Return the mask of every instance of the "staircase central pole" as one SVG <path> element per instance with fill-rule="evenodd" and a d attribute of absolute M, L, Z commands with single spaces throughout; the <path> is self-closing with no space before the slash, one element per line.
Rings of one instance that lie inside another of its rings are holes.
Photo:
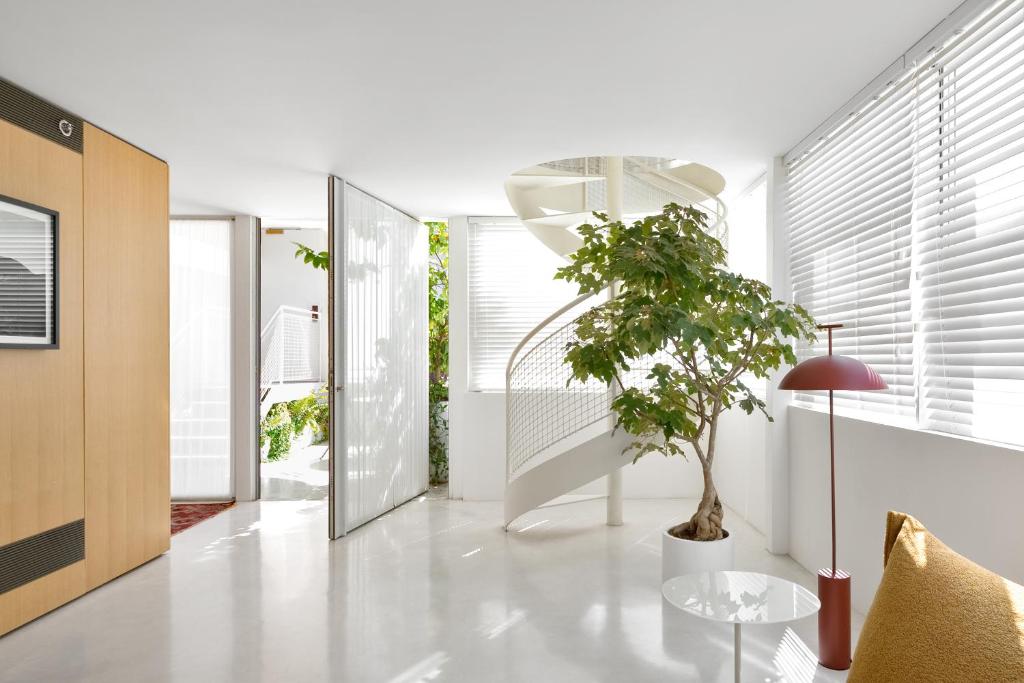
<path fill-rule="evenodd" d="M 607 214 L 610 221 L 621 221 L 623 216 L 623 158 L 619 156 L 610 156 L 605 158 L 606 174 L 606 184 Z M 622 479 L 622 469 L 618 468 L 607 476 L 608 493 L 607 498 L 607 526 L 619 526 L 623 524 Z M 611 398 L 615 397 L 621 389 L 613 382 L 610 388 Z M 618 293 L 618 283 L 612 283 L 610 294 L 614 298 Z"/>

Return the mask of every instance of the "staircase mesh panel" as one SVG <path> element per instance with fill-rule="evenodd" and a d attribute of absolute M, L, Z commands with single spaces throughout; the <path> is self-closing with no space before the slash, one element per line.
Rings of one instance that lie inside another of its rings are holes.
<path fill-rule="evenodd" d="M 571 311 L 564 316 L 552 321 L 545 336 L 521 355 L 508 378 L 507 397 L 507 419 L 509 478 L 513 478 L 524 466 L 550 446 L 611 415 L 609 388 L 596 381 L 581 382 L 573 378 L 571 368 L 563 360 L 568 345 L 577 339 L 574 320 L 579 313 Z"/>
<path fill-rule="evenodd" d="M 611 407 L 613 391 L 597 380 L 582 382 L 574 378 L 570 366 L 563 360 L 569 344 L 577 341 L 576 322 L 583 309 L 595 304 L 596 300 L 591 300 L 552 321 L 539 336 L 541 340 L 523 352 L 509 374 L 506 398 L 508 476 L 510 480 L 533 464 L 550 447 L 590 426 L 615 417 Z M 653 382 L 647 378 L 654 363 L 674 363 L 669 354 L 662 352 L 633 363 L 622 375 L 624 386 L 646 388 Z"/>

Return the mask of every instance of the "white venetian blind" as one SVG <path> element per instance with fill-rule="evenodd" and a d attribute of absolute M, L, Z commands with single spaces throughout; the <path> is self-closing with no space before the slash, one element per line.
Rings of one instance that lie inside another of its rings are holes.
<path fill-rule="evenodd" d="M 855 357 L 873 366 L 885 379 L 890 389 L 880 392 L 842 392 L 836 395 L 837 406 L 888 414 L 912 420 L 915 410 L 913 351 L 910 288 L 914 80 L 908 76 L 902 79 L 789 166 L 785 192 L 785 204 L 789 228 L 791 282 L 794 301 L 804 306 L 819 323 L 842 323 L 846 327 L 836 331 L 834 352 Z M 803 344 L 797 349 L 800 359 L 828 353 L 824 333 L 813 346 Z M 814 403 L 828 400 L 825 392 L 801 393 L 796 399 Z"/>
<path fill-rule="evenodd" d="M 556 269 L 567 263 L 546 247 L 515 219 L 471 219 L 469 223 L 468 248 L 469 356 L 469 390 L 474 391 L 504 391 L 506 364 L 514 348 L 536 325 L 563 305 L 575 299 L 579 295 L 575 286 L 553 278 Z"/>
<path fill-rule="evenodd" d="M 918 102 L 915 129 L 918 151 L 915 171 L 914 262 L 919 299 L 920 419 L 924 427 L 957 434 L 1019 444 L 1024 443 L 1021 417 L 1024 413 L 1024 1 L 998 2 L 928 60 L 917 73 Z"/>
<path fill-rule="evenodd" d="M 0 345 L 27 346 L 48 346 L 57 344 L 56 289 L 56 239 L 55 216 L 0 198 Z"/>

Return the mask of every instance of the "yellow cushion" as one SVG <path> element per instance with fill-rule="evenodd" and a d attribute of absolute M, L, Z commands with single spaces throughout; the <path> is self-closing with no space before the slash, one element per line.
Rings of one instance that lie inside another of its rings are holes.
<path fill-rule="evenodd" d="M 1024 681 L 1024 588 L 991 572 L 954 552 L 929 532 L 918 520 L 901 513 L 888 513 L 884 573 L 858 641 L 848 682 L 931 681 L 969 682 Z M 992 538 L 994 542 L 1018 542 L 1014 538 Z"/>

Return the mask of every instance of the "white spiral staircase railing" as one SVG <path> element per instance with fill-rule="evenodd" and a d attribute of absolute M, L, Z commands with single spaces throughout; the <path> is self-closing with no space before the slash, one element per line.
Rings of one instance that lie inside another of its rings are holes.
<path fill-rule="evenodd" d="M 511 354 L 506 371 L 506 451 L 505 528 L 522 514 L 601 477 L 609 476 L 608 524 L 621 523 L 621 483 L 619 469 L 632 460 L 622 453 L 632 439 L 621 431 L 613 432 L 615 415 L 610 406 L 616 392 L 597 381 L 577 382 L 563 359 L 567 344 L 575 339 L 575 319 L 600 300 L 587 293 L 557 309 L 524 337 Z M 668 202 L 696 206 L 709 215 L 709 232 L 725 242 L 727 235 L 726 208 L 718 196 L 725 184 L 720 175 L 705 166 L 652 157 L 588 157 L 541 164 L 512 175 L 506 183 L 506 193 L 515 212 L 534 236 L 564 258 L 583 245 L 574 227 L 593 219 L 593 211 L 607 212 L 611 220 L 624 220 L 658 212 Z M 651 363 L 636 364 L 622 379 L 630 386 L 644 383 Z"/>

